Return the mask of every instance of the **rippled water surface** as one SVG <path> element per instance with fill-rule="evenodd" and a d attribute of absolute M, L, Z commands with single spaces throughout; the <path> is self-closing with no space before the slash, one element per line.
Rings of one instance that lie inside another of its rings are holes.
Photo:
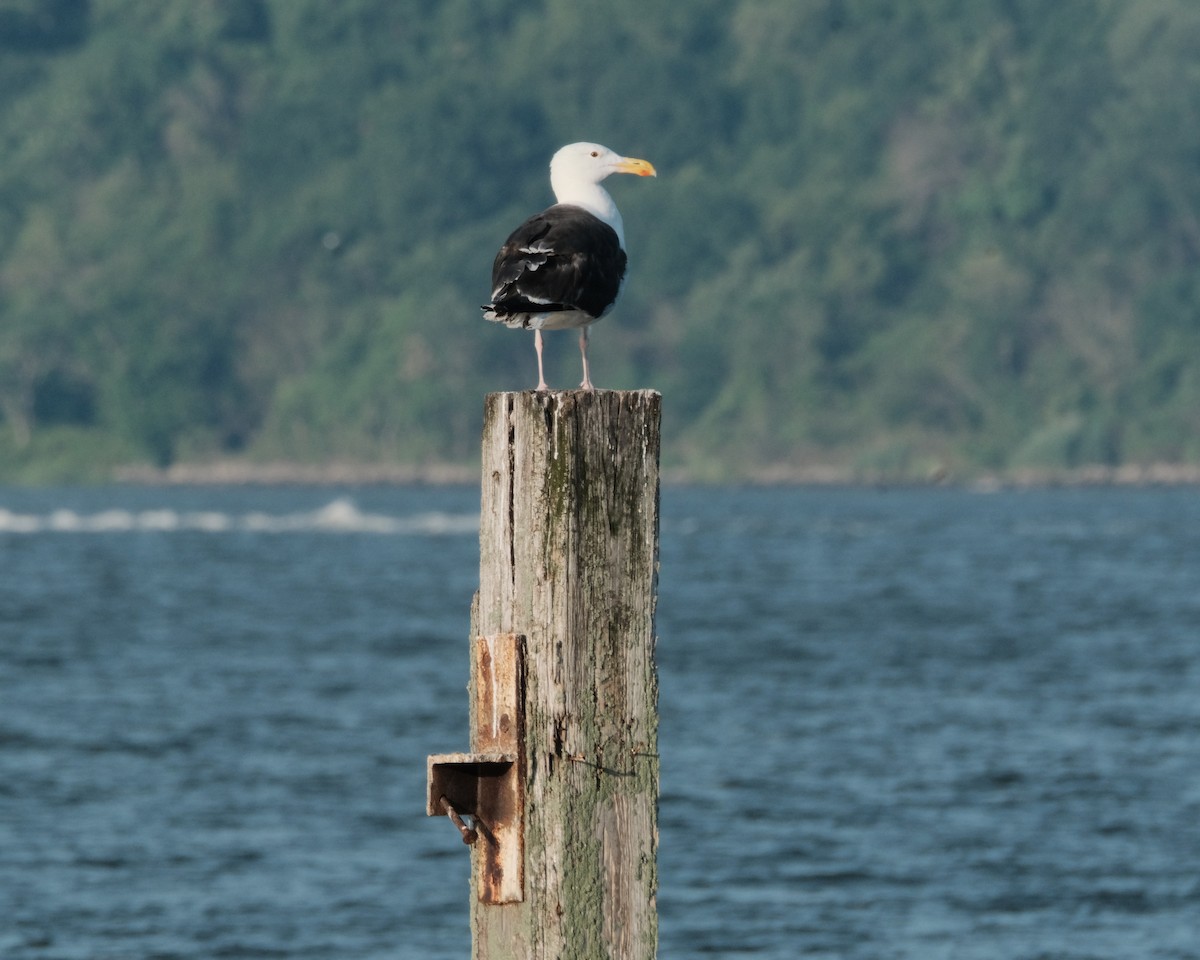
<path fill-rule="evenodd" d="M 661 689 L 660 956 L 887 958 L 1200 958 L 1200 492 L 1108 490 L 976 494 L 963 491 L 665 490 L 658 622 Z M 0 491 L 0 958 L 462 958 L 469 955 L 466 854 L 450 825 L 423 817 L 424 755 L 465 746 L 468 609 L 479 576 L 475 489 L 104 489 Z"/>

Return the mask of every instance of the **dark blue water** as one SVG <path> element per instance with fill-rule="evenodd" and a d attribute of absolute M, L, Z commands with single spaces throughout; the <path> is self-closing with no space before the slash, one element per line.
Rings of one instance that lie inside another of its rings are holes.
<path fill-rule="evenodd" d="M 1109 490 L 976 494 L 964 491 L 686 490 L 664 489 L 659 631 L 662 781 L 659 909 L 662 957 L 997 958 L 1200 958 L 1200 492 Z M 466 852 L 449 824 L 423 817 L 424 755 L 465 747 L 468 608 L 478 575 L 475 490 L 124 489 L 0 491 L 0 958 L 149 958 L 466 958 L 469 954 Z"/>

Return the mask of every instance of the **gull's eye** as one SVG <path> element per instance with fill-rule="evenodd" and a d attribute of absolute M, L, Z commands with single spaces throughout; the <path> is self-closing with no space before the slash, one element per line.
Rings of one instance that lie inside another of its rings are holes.
<path fill-rule="evenodd" d="M 594 158 L 599 156 L 599 152 L 594 150 L 590 152 L 590 156 Z"/>

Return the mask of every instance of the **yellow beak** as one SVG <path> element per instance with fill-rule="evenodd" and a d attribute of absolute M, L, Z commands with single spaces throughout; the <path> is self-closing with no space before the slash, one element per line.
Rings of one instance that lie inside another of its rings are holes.
<path fill-rule="evenodd" d="M 632 174 L 640 176 L 656 176 L 656 171 L 652 164 L 642 159 L 630 158 L 623 158 L 616 167 L 617 172 Z"/>

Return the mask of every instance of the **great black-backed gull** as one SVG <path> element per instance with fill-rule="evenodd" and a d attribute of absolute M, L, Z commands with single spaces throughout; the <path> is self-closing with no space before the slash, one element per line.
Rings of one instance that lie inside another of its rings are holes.
<path fill-rule="evenodd" d="M 645 160 L 624 157 L 599 144 L 583 142 L 566 145 L 556 152 L 550 163 L 551 184 L 557 203 L 528 219 L 507 238 L 493 264 L 491 302 L 483 306 L 483 317 L 513 328 L 534 329 L 539 378 L 537 391 L 548 390 L 543 369 L 543 330 L 580 328 L 580 348 L 583 366 L 581 389 L 592 390 L 587 354 L 588 326 L 609 311 L 619 294 L 627 263 L 621 214 L 601 182 L 615 172 L 655 177 L 655 168 Z"/>

